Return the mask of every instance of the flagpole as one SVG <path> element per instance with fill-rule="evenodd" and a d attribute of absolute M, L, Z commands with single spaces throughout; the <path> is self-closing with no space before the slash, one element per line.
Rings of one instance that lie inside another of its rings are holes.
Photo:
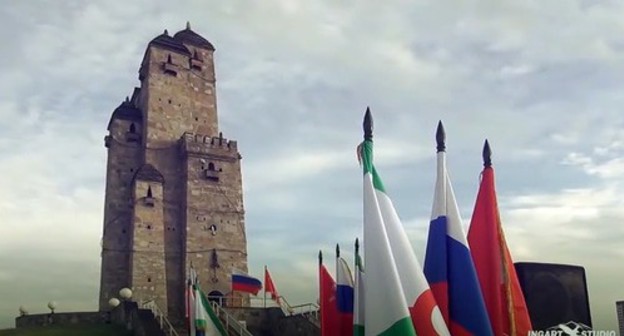
<path fill-rule="evenodd" d="M 264 283 L 265 281 L 263 288 L 264 286 L 264 308 L 266 308 L 266 289 L 267 271 L 267 267 L 265 264 L 264 269 Z"/>

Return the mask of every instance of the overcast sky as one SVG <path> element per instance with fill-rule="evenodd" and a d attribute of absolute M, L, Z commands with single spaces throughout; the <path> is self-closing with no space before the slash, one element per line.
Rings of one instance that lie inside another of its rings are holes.
<path fill-rule="evenodd" d="M 535 261 L 583 265 L 586 269 L 595 328 L 616 329 L 615 300 L 624 299 L 624 111 L 624 4 L 618 1 L 530 0 L 410 1 L 388 0 L 377 6 L 368 1 L 313 1 L 304 6 L 289 0 L 167 1 L 80 1 L 8 0 L 0 8 L 0 39 L 2 43 L 0 74 L 0 328 L 11 326 L 21 304 L 32 313 L 44 313 L 48 300 L 57 300 L 60 311 L 97 309 L 106 155 L 103 139 L 112 110 L 139 84 L 137 73 L 147 42 L 167 28 L 171 34 L 184 28 L 186 21 L 216 46 L 217 93 L 220 127 L 226 138 L 238 140 L 242 155 L 250 274 L 260 277 L 266 263 L 280 292 L 293 305 L 317 300 L 317 252 L 324 249 L 332 272 L 334 244 L 341 243 L 346 258 L 352 263 L 352 243 L 362 230 L 362 176 L 354 150 L 362 139 L 361 122 L 365 107 L 370 104 L 375 120 L 376 163 L 422 263 L 432 201 L 435 170 L 435 126 L 441 118 L 447 130 L 448 166 L 466 227 L 469 223 L 482 165 L 480 154 L 485 137 L 491 141 L 502 222 L 515 261 Z"/>

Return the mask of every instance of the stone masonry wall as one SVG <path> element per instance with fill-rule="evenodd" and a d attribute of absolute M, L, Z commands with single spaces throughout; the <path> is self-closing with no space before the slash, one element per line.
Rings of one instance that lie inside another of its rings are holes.
<path fill-rule="evenodd" d="M 240 160 L 236 142 L 222 138 L 186 133 L 182 140 L 181 146 L 186 159 L 187 237 L 186 241 L 187 263 L 195 266 L 201 279 L 207 279 L 201 283 L 202 291 L 208 294 L 214 291 L 226 294 L 231 291 L 231 274 L 234 268 L 247 273 L 247 256 Z"/>
<path fill-rule="evenodd" d="M 106 145 L 108 149 L 108 158 L 106 176 L 106 185 L 105 204 L 102 245 L 101 286 L 99 303 L 100 311 L 108 308 L 108 300 L 113 297 L 118 297 L 119 289 L 130 286 L 129 257 L 131 246 L 130 234 L 132 219 L 132 179 L 141 162 L 141 143 L 130 140 L 127 134 L 133 121 L 118 119 L 111 122 L 110 133 L 106 139 Z M 135 123 L 135 132 L 140 134 L 142 130 L 140 123 Z"/>
<path fill-rule="evenodd" d="M 138 302 L 145 300 L 155 299 L 159 307 L 167 307 L 165 260 L 164 255 L 164 240 L 163 195 L 163 188 L 159 182 L 135 180 L 134 196 L 135 202 L 133 224 L 133 250 L 131 263 L 133 298 Z M 147 196 L 150 189 L 151 198 Z"/>

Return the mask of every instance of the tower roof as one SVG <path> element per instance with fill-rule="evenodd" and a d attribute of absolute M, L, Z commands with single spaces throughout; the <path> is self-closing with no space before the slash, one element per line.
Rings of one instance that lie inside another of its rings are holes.
<path fill-rule="evenodd" d="M 143 165 L 136 173 L 134 177 L 135 180 L 149 181 L 154 182 L 164 183 L 164 178 L 162 174 L 152 165 L 148 163 Z"/>
<path fill-rule="evenodd" d="M 127 97 L 126 100 L 119 105 L 113 112 L 107 129 L 109 130 L 113 120 L 116 119 L 120 119 L 134 121 L 142 121 L 142 114 L 141 110 L 134 106 L 130 100 Z"/>
<path fill-rule="evenodd" d="M 188 21 L 185 29 L 180 31 L 175 34 L 173 38 L 181 43 L 186 43 L 194 46 L 199 47 L 205 48 L 213 51 L 215 50 L 214 46 L 206 39 L 192 30 Z"/>
<path fill-rule="evenodd" d="M 149 45 L 157 45 L 166 49 L 181 53 L 185 55 L 191 55 L 189 50 L 179 40 L 175 39 L 169 35 L 167 29 L 162 34 L 156 37 L 149 42 Z"/>

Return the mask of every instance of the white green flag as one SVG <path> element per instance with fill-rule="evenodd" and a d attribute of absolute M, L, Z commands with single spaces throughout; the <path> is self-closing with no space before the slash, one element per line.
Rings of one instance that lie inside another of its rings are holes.
<path fill-rule="evenodd" d="M 367 290 L 364 291 L 365 323 L 365 335 L 402 336 L 415 336 L 416 334 L 410 315 L 394 257 L 383 218 L 378 198 L 379 177 L 375 175 L 372 159 L 372 119 L 367 109 L 365 120 L 365 141 L 360 147 L 364 172 L 363 195 L 364 234 L 363 247 L 366 270 L 364 277 Z"/>
<path fill-rule="evenodd" d="M 209 302 L 197 285 L 194 287 L 195 295 L 194 299 L 195 303 L 195 312 L 194 316 L 195 320 L 195 328 L 198 334 L 209 336 L 226 336 L 228 335 L 220 320 L 218 318 L 214 312 Z"/>

